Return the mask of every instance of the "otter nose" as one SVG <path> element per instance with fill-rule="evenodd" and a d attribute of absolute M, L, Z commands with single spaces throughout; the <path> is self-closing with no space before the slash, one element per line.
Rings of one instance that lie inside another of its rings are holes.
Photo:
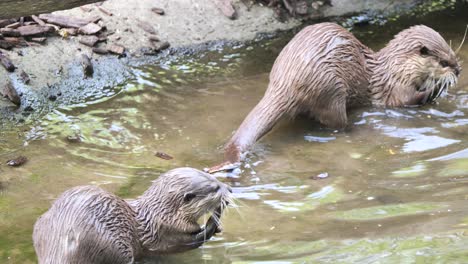
<path fill-rule="evenodd" d="M 458 77 L 461 71 L 461 67 L 460 66 L 456 66 L 454 69 L 454 72 L 457 77 Z"/>

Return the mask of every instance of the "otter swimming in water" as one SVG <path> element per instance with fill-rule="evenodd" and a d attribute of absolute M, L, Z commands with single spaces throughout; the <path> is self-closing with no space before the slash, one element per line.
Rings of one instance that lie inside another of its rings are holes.
<path fill-rule="evenodd" d="M 304 113 L 329 128 L 344 128 L 347 123 L 347 109 L 373 104 L 392 107 L 400 107 L 425 104 L 436 99 L 451 86 L 455 85 L 461 69 L 455 53 L 441 36 L 431 28 L 422 25 L 414 26 L 400 32 L 382 49 L 375 53 L 363 44 L 344 28 L 334 23 L 320 23 L 302 29 L 284 48 L 276 59 L 269 76 L 269 84 L 264 96 L 245 119 L 225 147 L 225 161 L 224 165 L 240 161 L 242 153 L 246 151 L 263 136 L 284 116 L 294 117 Z M 210 168 L 210 172 L 218 171 L 222 165 Z"/>
<path fill-rule="evenodd" d="M 40 263 L 132 263 L 142 257 L 147 256 L 179 252 L 197 248 L 219 231 L 219 219 L 222 211 L 231 199 L 229 187 L 211 175 L 191 168 L 179 168 L 170 171 L 160 176 L 143 195 L 134 200 L 128 202 L 96 186 L 84 186 L 73 188 L 63 193 L 54 203 L 51 208 L 38 219 L 34 227 L 33 239 L 36 252 Z M 196 222 L 206 213 L 214 213 L 202 229 Z"/>

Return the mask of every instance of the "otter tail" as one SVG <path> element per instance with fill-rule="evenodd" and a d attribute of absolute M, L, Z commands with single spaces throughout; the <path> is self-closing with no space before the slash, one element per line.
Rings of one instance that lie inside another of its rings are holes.
<path fill-rule="evenodd" d="M 286 112 L 288 108 L 286 98 L 278 96 L 269 96 L 267 93 L 262 99 L 247 116 L 242 123 L 226 146 L 225 149 L 225 161 L 233 163 L 241 161 L 241 154 L 246 151 L 258 140 L 271 130 L 273 127 Z"/>

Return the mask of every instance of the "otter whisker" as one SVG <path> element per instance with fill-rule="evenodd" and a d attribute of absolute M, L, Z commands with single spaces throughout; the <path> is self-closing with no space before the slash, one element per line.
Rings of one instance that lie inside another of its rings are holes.
<path fill-rule="evenodd" d="M 234 207 L 238 206 L 237 205 L 236 202 L 238 201 L 234 196 L 230 195 L 231 196 L 226 197 L 226 202 L 230 205 Z"/>
<path fill-rule="evenodd" d="M 461 48 L 463 45 L 466 38 L 467 33 L 468 29 L 468 24 L 465 29 L 464 35 L 462 41 L 459 46 L 455 52 L 455 54 L 459 54 L 458 53 L 461 49 Z"/>
<path fill-rule="evenodd" d="M 432 79 L 431 84 L 432 88 L 431 86 L 431 95 L 429 96 L 429 100 L 434 100 L 438 96 L 434 97 L 434 93 L 436 93 L 440 91 L 436 91 L 438 87 L 440 90 L 442 79 L 436 80 Z"/>
<path fill-rule="evenodd" d="M 442 93 L 443 92 L 445 87 L 441 87 L 438 92 L 435 98 L 433 99 L 435 99 L 439 98 Z"/>
<path fill-rule="evenodd" d="M 206 215 L 204 215 L 203 218 L 204 218 L 203 223 L 207 223 Z M 206 232 L 204 232 L 204 239 L 206 242 L 207 239 Z"/>
<path fill-rule="evenodd" d="M 456 75 L 454 74 L 456 73 L 451 73 L 452 78 L 453 82 L 452 80 L 452 86 L 456 85 L 456 84 L 458 81 L 458 79 Z"/>
<path fill-rule="evenodd" d="M 435 88 L 431 90 L 431 93 L 428 100 L 426 101 L 433 101 L 435 99 L 434 94 L 434 93 L 436 89 Z"/>
<path fill-rule="evenodd" d="M 230 207 L 234 208 L 239 216 L 240 216 L 242 220 L 245 220 L 244 216 L 241 212 L 239 208 L 242 207 L 248 207 L 247 205 L 240 200 L 235 198 L 235 197 L 232 196 L 228 198 L 230 199 L 229 203 Z"/>
<path fill-rule="evenodd" d="M 215 215 L 211 216 L 213 217 L 213 219 L 217 226 L 220 226 L 221 225 L 221 221 L 219 217 Z"/>
<path fill-rule="evenodd" d="M 446 83 L 444 83 L 439 90 L 435 98 L 433 99 L 439 98 L 440 96 L 447 88 L 448 87 Z"/>

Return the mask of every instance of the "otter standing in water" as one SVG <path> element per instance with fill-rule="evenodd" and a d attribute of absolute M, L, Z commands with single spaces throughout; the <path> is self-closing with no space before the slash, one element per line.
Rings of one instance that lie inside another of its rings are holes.
<path fill-rule="evenodd" d="M 334 23 L 321 23 L 304 28 L 286 45 L 277 58 L 269 75 L 270 83 L 263 98 L 248 115 L 225 147 L 225 164 L 237 162 L 241 159 L 240 154 L 246 151 L 263 136 L 285 115 L 292 117 L 304 113 L 330 128 L 344 128 L 347 123 L 347 109 L 371 104 L 394 107 L 421 105 L 435 100 L 450 86 L 455 84 L 461 69 L 455 54 L 443 38 L 434 30 L 426 26 L 414 26 L 399 33 L 382 49 L 375 53 L 354 37 L 349 31 Z M 222 168 L 222 165 L 209 169 L 213 172 Z"/>
<path fill-rule="evenodd" d="M 49 210 L 38 219 L 34 227 L 33 239 L 36 252 L 40 263 L 113 263 L 132 263 L 143 256 L 164 254 L 184 251 L 199 247 L 219 230 L 218 224 L 221 213 L 231 199 L 230 188 L 209 174 L 190 168 L 178 168 L 170 171 L 160 176 L 144 194 L 135 200 L 127 202 L 120 198 L 95 186 L 84 186 L 73 188 L 65 192 L 57 199 Z M 207 213 L 214 212 L 203 229 L 197 224 L 197 220 Z"/>

